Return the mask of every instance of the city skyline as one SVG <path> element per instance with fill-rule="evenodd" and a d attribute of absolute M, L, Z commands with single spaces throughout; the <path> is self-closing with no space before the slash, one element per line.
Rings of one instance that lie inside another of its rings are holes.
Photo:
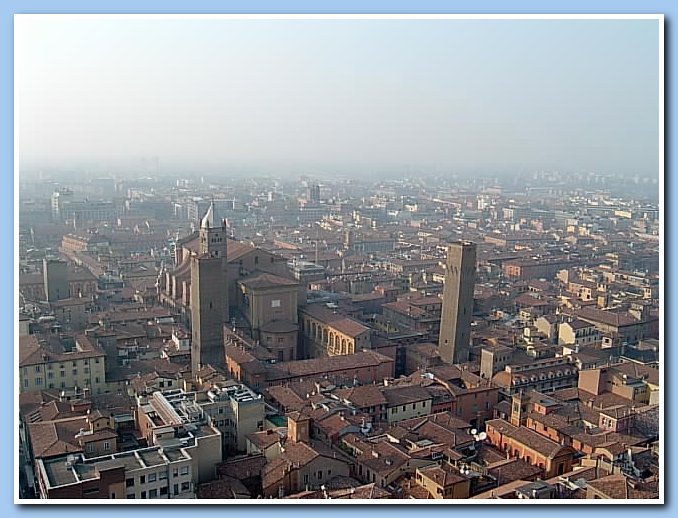
<path fill-rule="evenodd" d="M 18 343 L 16 353 L 21 424 L 17 486 L 21 500 L 94 498 L 147 500 L 210 499 L 397 499 L 406 502 L 522 499 L 661 500 L 663 470 L 661 423 L 663 324 L 662 226 L 660 206 L 636 195 L 620 197 L 593 183 L 587 186 L 548 177 L 511 188 L 472 182 L 466 186 L 402 180 L 381 183 L 251 180 L 234 185 L 154 178 L 71 178 L 70 188 L 49 182 L 24 183 L 20 199 Z M 253 462 L 262 477 L 250 477 Z"/>
<path fill-rule="evenodd" d="M 302 169 L 352 172 L 421 170 L 510 174 L 546 168 L 644 176 L 659 174 L 660 26 L 657 19 L 531 19 L 527 20 L 401 19 L 212 19 L 19 16 L 16 21 L 17 106 L 20 117 L 19 130 L 21 169 L 89 164 L 104 167 L 138 166 L 142 157 L 157 157 L 165 171 L 191 167 L 244 169 L 288 173 Z"/>
<path fill-rule="evenodd" d="M 16 15 L 15 24 L 14 459 L 14 504 L 46 502 L 265 503 L 397 500 L 402 504 L 455 503 L 665 503 L 665 471 L 664 15 L 260 15 Z"/>

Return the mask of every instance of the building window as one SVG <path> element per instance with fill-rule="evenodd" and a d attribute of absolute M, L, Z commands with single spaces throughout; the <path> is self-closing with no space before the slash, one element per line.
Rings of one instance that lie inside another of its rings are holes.
<path fill-rule="evenodd" d="M 54 373 L 50 371 L 49 373 L 48 371 L 48 379 L 53 379 L 54 377 Z"/>
<path fill-rule="evenodd" d="M 187 466 L 182 466 L 180 470 L 180 474 L 183 475 L 188 475 L 189 471 L 189 467 Z"/>
<path fill-rule="evenodd" d="M 127 494 L 126 497 L 128 499 L 135 499 L 135 494 L 133 493 L 129 493 L 131 494 Z"/>
<path fill-rule="evenodd" d="M 157 477 L 156 473 L 152 473 L 148 475 L 148 482 L 151 483 L 151 482 L 155 482 Z"/>
<path fill-rule="evenodd" d="M 40 365 L 36 365 L 35 368 L 35 372 L 39 373 L 40 371 L 41 373 L 41 367 Z"/>
<path fill-rule="evenodd" d="M 271 307 L 276 308 L 280 307 L 281 305 L 281 301 L 277 299 L 271 301 Z"/>
<path fill-rule="evenodd" d="M 307 474 L 305 474 L 303 478 L 304 482 L 304 484 L 308 484 L 309 482 L 309 475 Z"/>
<path fill-rule="evenodd" d="M 78 372 L 77 369 L 73 369 L 72 371 L 72 375 L 75 376 L 77 376 Z"/>
<path fill-rule="evenodd" d="M 36 386 L 41 386 L 42 384 L 42 379 L 41 377 L 37 377 L 36 376 L 35 381 Z"/>
<path fill-rule="evenodd" d="M 181 485 L 181 489 L 182 491 L 186 491 L 190 490 L 190 482 L 182 482 Z"/>
<path fill-rule="evenodd" d="M 30 379 L 26 378 L 24 380 L 24 387 L 27 388 L 29 387 L 29 380 Z"/>
<path fill-rule="evenodd" d="M 110 443 L 109 441 L 105 441 L 103 444 L 103 449 L 106 451 L 110 450 Z"/>
<path fill-rule="evenodd" d="M 63 377 L 61 378 L 65 377 L 65 372 L 66 371 L 62 370 L 60 372 L 60 377 Z"/>
<path fill-rule="evenodd" d="M 166 486 L 164 486 L 160 488 L 160 495 L 163 496 L 168 494 L 168 487 Z"/>
<path fill-rule="evenodd" d="M 164 480 L 168 478 L 168 473 L 165 471 L 161 471 L 159 474 L 159 480 Z"/>
<path fill-rule="evenodd" d="M 157 498 L 158 494 L 158 490 L 156 489 L 152 489 L 150 490 L 149 491 L 149 498 Z"/>
<path fill-rule="evenodd" d="M 126 479 L 126 487 L 133 487 L 134 485 L 134 478 L 130 478 Z"/>
<path fill-rule="evenodd" d="M 179 472 L 178 468 L 174 468 L 173 471 L 173 477 L 178 477 L 179 473 Z"/>
<path fill-rule="evenodd" d="M 317 479 L 322 479 L 323 474 L 322 470 L 319 470 L 317 473 Z"/>
<path fill-rule="evenodd" d="M 146 499 L 146 493 L 147 495 L 146 491 L 141 491 L 141 499 Z"/>

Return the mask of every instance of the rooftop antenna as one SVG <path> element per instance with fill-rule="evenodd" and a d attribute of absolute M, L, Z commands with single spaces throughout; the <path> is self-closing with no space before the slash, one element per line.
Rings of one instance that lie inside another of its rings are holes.
<path fill-rule="evenodd" d="M 318 250 L 319 232 L 320 228 L 318 225 L 317 229 L 317 233 L 315 245 L 315 263 L 317 266 L 318 262 Z"/>

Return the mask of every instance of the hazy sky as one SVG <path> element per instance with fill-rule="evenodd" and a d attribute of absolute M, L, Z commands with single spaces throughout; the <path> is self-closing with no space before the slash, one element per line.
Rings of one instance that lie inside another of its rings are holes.
<path fill-rule="evenodd" d="M 23 167 L 70 163 L 138 163 L 141 157 L 157 156 L 164 166 L 242 165 L 282 171 L 309 168 L 393 168 L 492 169 L 498 172 L 542 168 L 653 175 L 658 169 L 658 22 L 654 20 L 192 20 L 29 18 L 24 16 L 15 29 L 20 156 Z"/>

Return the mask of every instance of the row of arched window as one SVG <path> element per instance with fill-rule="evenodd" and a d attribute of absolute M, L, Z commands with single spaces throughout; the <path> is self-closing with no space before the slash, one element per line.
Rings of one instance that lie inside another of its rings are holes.
<path fill-rule="evenodd" d="M 330 329 L 308 319 L 301 320 L 302 332 L 308 337 L 326 346 L 328 350 L 336 354 L 348 354 L 352 353 L 352 343 L 348 340 Z"/>

